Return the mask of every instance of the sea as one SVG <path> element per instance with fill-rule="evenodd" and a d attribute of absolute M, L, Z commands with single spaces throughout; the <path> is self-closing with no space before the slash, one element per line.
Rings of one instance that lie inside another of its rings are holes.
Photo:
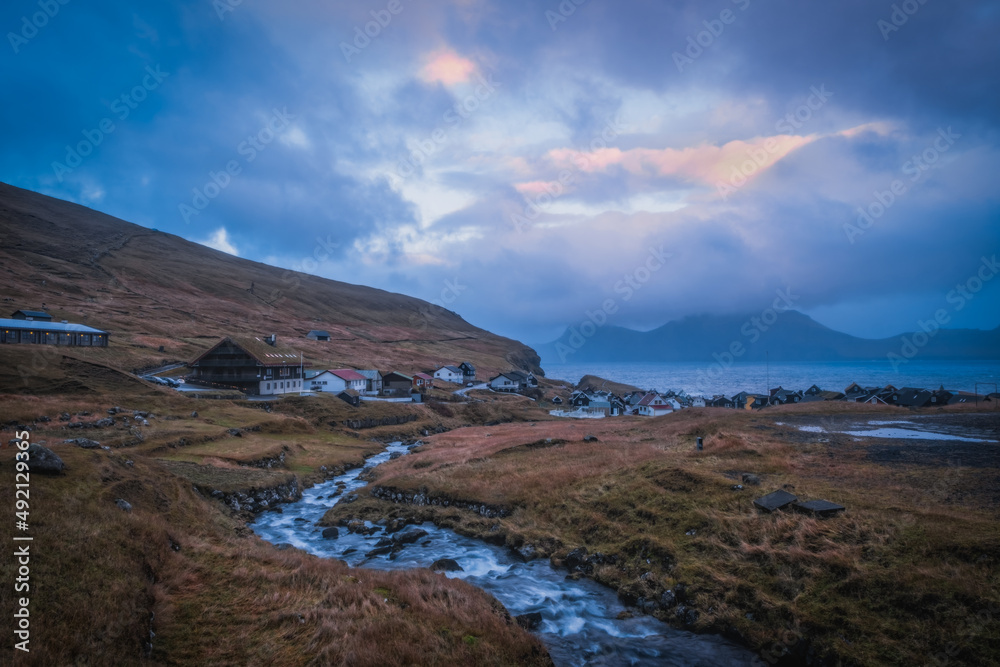
<path fill-rule="evenodd" d="M 978 384 L 978 394 L 997 392 L 1000 381 L 1000 361 L 959 361 L 911 360 L 895 368 L 887 359 L 868 361 L 802 362 L 735 362 L 730 364 L 686 362 L 626 362 L 550 364 L 543 365 L 546 377 L 577 384 L 584 375 L 595 375 L 605 379 L 646 389 L 682 391 L 690 395 L 712 396 L 722 394 L 730 397 L 740 392 L 765 393 L 768 388 L 782 387 L 788 390 L 806 390 L 814 384 L 824 390 L 842 391 L 854 382 L 864 387 L 892 385 L 897 388 L 908 387 L 934 389 L 944 386 L 947 390 L 975 392 Z"/>

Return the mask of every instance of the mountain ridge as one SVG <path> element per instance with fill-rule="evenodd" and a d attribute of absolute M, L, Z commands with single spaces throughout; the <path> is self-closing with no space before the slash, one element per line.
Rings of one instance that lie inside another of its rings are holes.
<path fill-rule="evenodd" d="M 665 361 L 720 362 L 724 360 L 763 361 L 766 356 L 773 361 L 827 361 L 885 359 L 898 364 L 915 357 L 930 359 L 1000 359 L 1000 326 L 991 330 L 933 328 L 929 320 L 922 323 L 926 328 L 880 339 L 867 339 L 834 330 L 795 310 L 773 311 L 774 317 L 765 319 L 760 313 L 752 315 L 690 315 L 645 332 L 612 325 L 587 327 L 587 322 L 569 328 L 555 341 L 534 346 L 545 363 Z"/>

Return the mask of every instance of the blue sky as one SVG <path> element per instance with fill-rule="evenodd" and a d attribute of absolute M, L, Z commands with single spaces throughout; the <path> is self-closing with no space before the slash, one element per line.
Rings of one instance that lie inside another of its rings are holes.
<path fill-rule="evenodd" d="M 712 2 L 473 0 L 366 0 L 352 3 L 213 0 L 156 4 L 39 0 L 4 2 L 0 179 L 269 264 L 409 294 L 444 305 L 479 326 L 532 343 L 551 339 L 612 301 L 611 323 L 645 330 L 690 313 L 758 313 L 786 289 L 798 307 L 829 326 L 867 337 L 909 331 L 944 308 L 953 327 L 993 328 L 1000 324 L 1000 286 L 981 267 L 1000 250 L 1000 85 L 1000 3 L 933 0 L 900 2 L 717 0 Z"/>

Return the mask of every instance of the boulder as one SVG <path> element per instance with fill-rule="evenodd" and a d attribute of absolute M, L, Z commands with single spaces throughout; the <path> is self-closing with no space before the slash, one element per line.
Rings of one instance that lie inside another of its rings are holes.
<path fill-rule="evenodd" d="M 74 444 L 82 448 L 92 449 L 97 448 L 101 446 L 99 442 L 90 439 L 84 438 L 77 438 L 65 440 L 65 442 Z"/>
<path fill-rule="evenodd" d="M 675 611 L 675 615 L 679 621 L 680 621 L 686 626 L 694 625 L 697 621 L 699 616 L 696 610 L 681 604 Z"/>
<path fill-rule="evenodd" d="M 757 486 L 761 485 L 761 480 L 759 476 L 751 473 L 742 473 L 741 480 L 744 485 Z"/>
<path fill-rule="evenodd" d="M 596 436 L 592 435 L 586 435 L 583 439 L 584 442 L 598 442 L 599 440 Z"/>
<path fill-rule="evenodd" d="M 513 617 L 516 623 L 525 630 L 532 631 L 536 629 L 541 625 L 543 619 L 541 612 L 530 612 Z"/>
<path fill-rule="evenodd" d="M 661 608 L 665 609 L 669 609 L 677 604 L 677 600 L 675 595 L 672 590 L 668 590 L 661 594 L 659 604 Z"/>
<path fill-rule="evenodd" d="M 393 549 L 393 545 L 386 545 L 388 546 L 377 547 L 371 550 L 365 554 L 366 558 L 370 558 L 381 555 L 385 555 L 391 553 Z"/>
<path fill-rule="evenodd" d="M 527 543 L 516 549 L 516 551 L 523 560 L 527 562 L 537 557 L 537 551 L 535 546 L 529 543 Z"/>
<path fill-rule="evenodd" d="M 132 505 L 124 499 L 118 498 L 115 502 L 118 507 L 123 510 L 130 513 L 132 509 Z"/>
<path fill-rule="evenodd" d="M 587 549 L 584 547 L 580 547 L 569 552 L 564 561 L 566 568 L 572 572 L 578 569 L 583 569 L 587 562 Z"/>
<path fill-rule="evenodd" d="M 411 528 L 396 535 L 392 540 L 398 544 L 408 544 L 413 543 L 422 538 L 428 535 L 427 531 L 419 528 Z"/>
<path fill-rule="evenodd" d="M 412 519 L 404 518 L 394 518 L 387 521 L 385 527 L 385 533 L 393 533 L 403 529 L 412 522 Z"/>
<path fill-rule="evenodd" d="M 55 454 L 52 450 L 37 444 L 31 444 L 28 449 L 28 467 L 31 472 L 43 474 L 59 474 L 65 469 L 65 465 L 59 456 Z"/>
<path fill-rule="evenodd" d="M 638 609 L 644 614 L 651 615 L 660 609 L 656 601 L 644 598 L 639 598 L 637 605 Z"/>
<path fill-rule="evenodd" d="M 455 560 L 449 558 L 437 559 L 429 568 L 434 571 L 455 572 L 465 571 Z"/>
<path fill-rule="evenodd" d="M 114 426 L 115 420 L 110 417 L 106 417 L 108 418 L 103 418 L 94 422 L 93 425 L 96 428 L 108 428 Z"/>

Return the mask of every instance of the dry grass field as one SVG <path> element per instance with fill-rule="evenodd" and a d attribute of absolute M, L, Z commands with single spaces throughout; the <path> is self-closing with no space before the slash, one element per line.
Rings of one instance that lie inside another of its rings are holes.
<path fill-rule="evenodd" d="M 887 462 L 879 447 L 913 447 L 916 443 L 859 438 L 834 432 L 802 432 L 790 423 L 833 426 L 850 421 L 912 419 L 914 413 L 897 408 L 866 408 L 845 404 L 813 404 L 770 409 L 760 413 L 715 409 L 693 409 L 657 419 L 628 418 L 593 421 L 544 421 L 469 428 L 433 436 L 418 453 L 388 463 L 376 470 L 375 486 L 497 505 L 512 512 L 503 519 L 488 519 L 457 508 L 398 506 L 372 498 L 330 511 L 325 522 L 351 515 L 413 515 L 517 547 L 529 543 L 558 564 L 577 546 L 617 558 L 616 564 L 595 566 L 592 577 L 614 587 L 625 600 L 658 599 L 664 591 L 686 585 L 688 604 L 699 612 L 693 628 L 736 636 L 770 659 L 807 650 L 852 664 L 933 664 L 1000 665 L 1000 491 L 1000 445 L 957 443 L 925 461 Z M 753 498 L 784 487 L 803 500 L 828 499 L 849 508 L 841 517 L 819 519 L 796 513 L 760 514 L 750 504 Z M 1000 418 L 996 413 L 977 415 L 968 409 L 928 416 L 972 425 L 995 440 Z M 757 475 L 762 484 L 735 490 L 745 472 Z M 672 609 L 659 609 L 656 614 L 676 624 Z M 697 436 L 704 437 L 704 451 L 694 448 Z"/>
<path fill-rule="evenodd" d="M 0 395 L 4 419 L 0 465 L 12 477 L 14 448 L 8 445 L 20 427 L 31 426 L 30 440 L 55 450 L 68 467 L 62 476 L 31 475 L 31 654 L 13 651 L 13 634 L 5 634 L 0 650 L 21 664 L 46 665 L 206 664 L 259 665 L 339 664 L 348 665 L 426 664 L 543 665 L 551 663 L 540 641 L 520 628 L 491 596 L 469 585 L 426 571 L 390 573 L 351 569 L 339 561 L 324 560 L 293 549 L 281 551 L 254 536 L 245 526 L 246 515 L 237 514 L 210 495 L 278 486 L 296 477 L 301 486 L 362 462 L 363 458 L 382 449 L 381 439 L 416 436 L 424 429 L 439 427 L 443 418 L 426 405 L 371 404 L 356 409 L 332 397 L 289 398 L 267 407 L 244 401 L 196 400 L 159 387 L 144 387 L 142 392 L 99 393 L 92 388 L 78 395 Z M 341 423 L 357 416 L 388 416 L 412 412 L 418 419 L 400 426 L 353 431 Z M 123 408 L 112 426 L 69 428 L 68 423 L 94 424 L 116 406 Z M 96 440 L 111 449 L 84 449 L 63 440 L 80 437 Z M 285 460 L 271 468 L 248 467 L 247 463 L 283 454 Z M 0 578 L 13 582 L 16 561 L 1 559 Z M 493 418 L 514 419 L 500 404 L 479 408 Z M 12 483 L 0 489 L 0 504 L 14 506 Z M 13 609 L 12 587 L 3 586 L 0 599 L 3 609 Z M 146 425 L 135 426 L 134 410 L 153 413 Z M 464 423 L 461 415 L 444 420 L 457 427 Z M 116 506 L 118 498 L 131 504 L 130 512 Z"/>

